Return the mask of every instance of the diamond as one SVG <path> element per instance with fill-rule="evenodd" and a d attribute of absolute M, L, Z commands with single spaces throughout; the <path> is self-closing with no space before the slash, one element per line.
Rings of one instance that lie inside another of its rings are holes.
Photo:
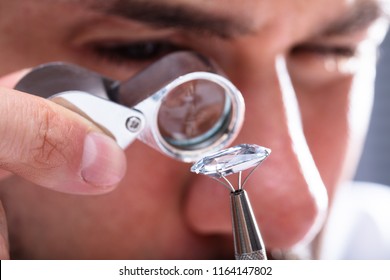
<path fill-rule="evenodd" d="M 214 178 L 221 178 L 231 174 L 237 173 L 247 169 L 256 167 L 270 155 L 271 150 L 267 148 L 252 144 L 241 144 L 236 146 L 208 155 L 197 162 L 191 167 L 191 172 L 199 174 L 207 175 Z"/>
<path fill-rule="evenodd" d="M 207 175 L 221 183 L 230 190 L 230 196 L 234 245 L 236 259 L 266 259 L 264 253 L 264 245 L 247 194 L 243 188 L 248 178 L 254 171 L 270 154 L 271 150 L 263 147 L 252 144 L 242 144 L 211 154 L 206 156 L 197 162 L 191 167 L 191 171 L 200 174 Z M 238 188 L 236 189 L 232 183 L 225 177 L 238 172 Z M 243 181 L 242 180 L 242 172 L 248 169 L 252 169 Z"/>

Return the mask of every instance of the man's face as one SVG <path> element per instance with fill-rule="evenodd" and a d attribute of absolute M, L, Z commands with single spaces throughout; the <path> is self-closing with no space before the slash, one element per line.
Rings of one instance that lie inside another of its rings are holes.
<path fill-rule="evenodd" d="M 330 203 L 337 185 L 350 173 L 349 159 L 353 159 L 360 144 L 367 120 L 371 99 L 372 68 L 376 41 L 370 40 L 369 29 L 379 14 L 376 1 L 318 0 L 314 1 L 294 0 L 229 1 L 169 0 L 138 1 L 134 0 L 100 1 L 27 1 L 0 1 L 0 74 L 6 74 L 16 70 L 51 61 L 68 61 L 84 66 L 116 79 L 126 79 L 163 55 L 181 49 L 196 51 L 214 60 L 241 91 L 246 102 L 246 117 L 244 125 L 235 143 L 252 143 L 271 148 L 272 154 L 248 181 L 247 188 L 267 249 L 286 249 L 316 233 L 323 220 L 328 196 Z M 2 182 L 1 197 L 7 210 L 12 253 L 14 257 L 35 258 L 133 258 L 137 259 L 228 258 L 232 256 L 232 233 L 229 212 L 229 195 L 225 188 L 206 177 L 189 173 L 190 165 L 171 159 L 136 141 L 126 151 L 128 160 L 127 175 L 115 191 L 101 196 L 79 196 L 59 193 L 35 186 L 17 177 Z M 357 114 L 361 117 L 357 125 L 352 120 Z"/>

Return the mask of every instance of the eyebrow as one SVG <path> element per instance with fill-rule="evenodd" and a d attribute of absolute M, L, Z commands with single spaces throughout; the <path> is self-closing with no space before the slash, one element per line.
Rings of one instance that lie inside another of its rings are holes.
<path fill-rule="evenodd" d="M 376 1 L 358 0 L 351 8 L 342 18 L 331 22 L 323 28 L 320 34 L 323 36 L 333 36 L 349 34 L 362 30 L 366 28 L 373 22 L 377 19 L 381 17 L 387 15 L 380 3 Z"/>
<path fill-rule="evenodd" d="M 239 21 L 235 19 L 222 15 L 211 14 L 211 13 L 192 6 L 180 4 L 159 3 L 157 2 L 137 0 L 117 0 L 104 2 L 103 1 L 96 5 L 91 4 L 90 7 L 110 15 L 113 15 L 141 22 L 157 28 L 179 28 L 185 30 L 190 30 L 202 34 L 215 35 L 219 37 L 227 39 L 240 35 L 244 35 L 252 33 L 254 29 L 251 23 L 241 18 Z"/>
<path fill-rule="evenodd" d="M 90 8 L 97 10 L 103 13 L 141 22 L 157 28 L 176 28 L 208 35 L 214 35 L 224 39 L 228 39 L 244 35 L 255 33 L 256 30 L 255 25 L 241 17 L 239 20 L 227 16 L 212 14 L 209 12 L 187 4 L 178 4 L 160 3 L 152 1 L 136 0 L 98 0 L 88 1 Z M 346 13 L 340 19 L 334 19 L 320 28 L 316 36 L 331 36 L 344 35 L 365 29 L 373 22 L 380 17 L 385 15 L 389 16 L 388 12 L 385 8 L 386 0 L 370 1 L 372 0 L 357 0 Z"/>

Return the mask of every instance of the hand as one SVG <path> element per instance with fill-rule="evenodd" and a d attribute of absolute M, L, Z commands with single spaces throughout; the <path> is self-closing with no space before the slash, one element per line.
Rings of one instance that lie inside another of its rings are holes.
<path fill-rule="evenodd" d="M 126 168 L 126 159 L 124 153 L 113 139 L 104 134 L 94 125 L 79 115 L 63 107 L 45 99 L 11 89 L 17 80 L 24 74 L 17 73 L 0 79 L 0 180 L 12 174 L 18 175 L 38 185 L 62 192 L 82 194 L 98 194 L 110 191 L 117 185 L 124 175 Z M 0 202 L 0 258 L 8 258 L 8 243 L 5 212 Z"/>
<path fill-rule="evenodd" d="M 79 115 L 67 109 L 48 100 L 9 88 L 10 84 L 15 83 L 17 73 L 0 79 L 0 86 L 6 84 L 7 88 L 0 88 L 0 168 L 13 173 L 42 186 L 66 192 L 91 194 L 106 192 L 114 187 L 124 175 L 126 164 L 125 155 L 113 139 L 105 135 L 94 125 Z"/>

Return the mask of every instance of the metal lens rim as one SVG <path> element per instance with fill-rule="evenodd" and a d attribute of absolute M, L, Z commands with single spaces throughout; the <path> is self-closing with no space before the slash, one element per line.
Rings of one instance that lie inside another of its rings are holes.
<path fill-rule="evenodd" d="M 240 129 L 243 123 L 245 107 L 243 98 L 238 89 L 227 79 L 219 75 L 207 72 L 193 72 L 179 77 L 160 90 L 156 97 L 160 100 L 159 105 L 155 113 L 154 122 L 152 132 L 159 149 L 164 153 L 174 158 L 176 158 L 186 162 L 191 162 L 195 161 L 207 153 L 221 149 L 225 147 L 232 142 Z M 222 124 L 214 130 L 221 129 L 221 133 L 217 133 L 214 131 L 210 137 L 204 137 L 204 135 L 199 136 L 204 138 L 204 141 L 199 142 L 199 139 L 195 139 L 198 143 L 192 145 L 192 149 L 188 149 L 190 145 L 174 145 L 168 141 L 160 133 L 157 119 L 159 110 L 162 104 L 164 97 L 169 94 L 172 90 L 181 85 L 192 80 L 204 80 L 215 83 L 223 88 L 228 97 L 224 101 L 231 103 L 228 105 L 224 105 L 229 109 L 226 114 L 227 124 Z"/>

